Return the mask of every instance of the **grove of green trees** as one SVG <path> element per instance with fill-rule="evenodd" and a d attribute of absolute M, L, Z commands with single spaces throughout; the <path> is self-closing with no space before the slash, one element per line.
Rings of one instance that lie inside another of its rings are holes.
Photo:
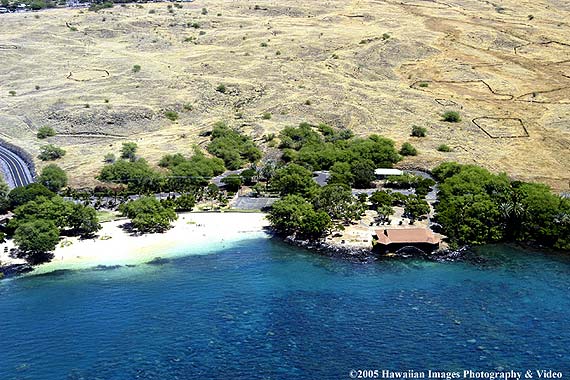
<path fill-rule="evenodd" d="M 392 140 L 376 135 L 372 135 L 366 138 L 356 138 L 349 130 L 343 129 L 337 130 L 325 125 L 320 125 L 316 127 L 306 123 L 302 123 L 297 127 L 287 127 L 280 134 L 280 148 L 283 154 L 283 160 L 306 167 L 313 171 L 322 170 L 330 170 L 331 176 L 330 183 L 338 183 L 345 184 L 354 188 L 365 188 L 370 187 L 370 182 L 374 180 L 374 168 L 390 168 L 401 159 Z"/>
<path fill-rule="evenodd" d="M 443 232 L 456 244 L 481 244 L 507 241 L 533 243 L 543 246 L 566 250 L 570 249 L 570 200 L 553 194 L 550 188 L 543 184 L 513 181 L 504 174 L 493 174 L 480 167 L 447 162 L 440 165 L 433 170 L 434 177 L 440 182 L 438 202 L 436 206 L 437 220 L 443 227 Z"/>
<path fill-rule="evenodd" d="M 59 240 L 60 235 L 75 236 L 91 236 L 101 228 L 94 208 L 70 201 L 65 200 L 40 183 L 33 183 L 26 186 L 16 188 L 9 192 L 6 197 L 2 197 L 3 212 L 12 211 L 14 215 L 7 225 L 6 230 L 8 236 L 13 236 L 21 256 L 34 263 L 47 259 L 46 253 L 54 250 Z"/>

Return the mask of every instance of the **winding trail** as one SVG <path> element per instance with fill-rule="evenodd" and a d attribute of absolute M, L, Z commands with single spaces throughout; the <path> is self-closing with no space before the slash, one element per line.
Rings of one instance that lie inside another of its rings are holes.
<path fill-rule="evenodd" d="M 33 182 L 33 175 L 30 169 L 24 160 L 16 153 L 4 146 L 0 145 L 0 161 L 3 163 L 2 168 L 6 177 L 7 182 L 11 188 L 23 186 Z"/>

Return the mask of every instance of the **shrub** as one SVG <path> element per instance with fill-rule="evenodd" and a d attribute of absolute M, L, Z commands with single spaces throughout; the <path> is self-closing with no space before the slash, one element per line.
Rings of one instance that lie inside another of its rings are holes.
<path fill-rule="evenodd" d="M 448 111 L 443 114 L 443 120 L 447 122 L 451 122 L 453 123 L 460 122 L 461 120 L 460 114 L 456 111 Z"/>
<path fill-rule="evenodd" d="M 165 111 L 164 116 L 173 122 L 174 122 L 179 118 L 179 114 L 175 111 L 169 110 L 170 111 Z"/>
<path fill-rule="evenodd" d="M 156 10 L 152 9 L 151 10 L 150 9 L 148 13 L 151 14 L 155 14 L 156 12 Z"/>
<path fill-rule="evenodd" d="M 141 68 L 141 66 L 137 64 L 138 65 L 134 65 L 132 69 L 133 74 L 134 73 L 136 73 L 140 72 Z"/>
<path fill-rule="evenodd" d="M 138 147 L 136 143 L 132 142 L 127 142 L 122 144 L 121 153 L 121 158 L 123 159 L 127 159 L 131 161 L 135 161 L 136 159 L 136 152 Z"/>
<path fill-rule="evenodd" d="M 40 90 L 40 86 L 38 85 L 36 85 L 35 88 L 35 90 Z"/>
<path fill-rule="evenodd" d="M 263 42 L 259 45 L 262 47 L 268 47 L 268 44 L 265 42 Z"/>
<path fill-rule="evenodd" d="M 14 90 L 10 90 L 9 93 L 11 96 L 16 96 L 16 91 Z"/>
<path fill-rule="evenodd" d="M 425 82 L 421 82 L 420 84 L 419 82 L 419 87 L 423 88 L 427 88 L 429 85 L 429 83 Z"/>
<path fill-rule="evenodd" d="M 309 106 L 312 105 L 312 101 L 310 100 L 306 100 L 305 103 L 305 105 Z"/>
<path fill-rule="evenodd" d="M 410 143 L 407 142 L 403 144 L 399 152 L 402 156 L 416 156 L 418 152 L 417 151 Z"/>
<path fill-rule="evenodd" d="M 265 120 L 270 120 L 272 118 L 272 114 L 268 112 L 266 112 L 262 115 L 262 119 Z"/>
<path fill-rule="evenodd" d="M 383 33 L 382 38 L 383 40 L 387 40 L 391 37 L 390 34 L 386 33 Z"/>
<path fill-rule="evenodd" d="M 183 105 L 183 109 L 186 111 L 192 111 L 193 109 L 193 105 L 189 103 L 187 103 Z"/>
<path fill-rule="evenodd" d="M 438 151 L 443 152 L 450 152 L 453 150 L 450 147 L 444 144 L 442 144 L 437 147 L 437 149 Z"/>
<path fill-rule="evenodd" d="M 201 14 L 203 15 L 207 15 L 208 13 L 208 12 L 207 8 L 202 8 Z"/>
<path fill-rule="evenodd" d="M 112 8 L 114 6 L 113 2 L 109 1 L 105 2 L 97 4 L 93 4 L 88 8 L 90 12 L 91 11 L 97 12 L 100 10 L 108 8 Z"/>
<path fill-rule="evenodd" d="M 411 136 L 416 137 L 425 137 L 427 131 L 425 127 L 415 126 L 415 124 L 412 128 Z"/>
<path fill-rule="evenodd" d="M 115 162 L 116 161 L 116 157 L 115 154 L 111 153 L 107 153 L 104 157 L 104 162 L 110 164 Z"/>
<path fill-rule="evenodd" d="M 47 126 L 43 126 L 39 128 L 37 134 L 37 138 L 42 139 L 44 139 L 48 137 L 54 136 L 56 135 L 56 131 L 51 127 Z"/>
<path fill-rule="evenodd" d="M 51 144 L 47 144 L 49 145 L 42 146 L 40 149 L 40 153 L 38 156 L 39 159 L 43 161 L 48 161 L 55 160 L 64 156 L 66 152 L 61 148 L 55 146 Z"/>
<path fill-rule="evenodd" d="M 220 92 L 221 93 L 226 93 L 227 90 L 225 85 L 224 84 L 220 84 L 216 87 L 216 91 Z"/>
<path fill-rule="evenodd" d="M 207 33 L 204 31 L 200 31 L 199 34 L 201 36 L 205 35 Z"/>

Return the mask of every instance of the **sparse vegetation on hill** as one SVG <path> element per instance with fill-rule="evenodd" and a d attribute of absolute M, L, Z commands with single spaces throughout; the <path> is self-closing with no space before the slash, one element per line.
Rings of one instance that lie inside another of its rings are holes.
<path fill-rule="evenodd" d="M 2 65 L 6 76 L 0 111 L 6 119 L 5 138 L 33 152 L 43 145 L 23 120 L 54 126 L 60 134 L 56 144 L 69 151 L 64 159 L 73 186 L 91 186 L 114 136 L 125 136 L 141 143 L 141 153 L 152 163 L 165 153 L 157 148 L 169 146 L 172 152 L 187 152 L 188 144 L 203 143 L 197 127 L 213 120 L 232 120 L 239 114 L 245 133 L 277 133 L 288 123 L 321 120 L 335 126 L 350 126 L 359 137 L 374 132 L 404 143 L 413 124 L 429 127 L 428 138 L 414 142 L 423 158 L 413 162 L 426 169 L 446 156 L 434 150 L 441 141 L 457 149 L 456 158 L 505 171 L 527 180 L 543 178 L 559 191 L 568 191 L 569 171 L 560 162 L 569 161 L 566 145 L 564 102 L 568 100 L 563 60 L 568 53 L 569 32 L 553 23 L 535 22 L 565 16 L 560 4 L 535 9 L 512 0 L 506 0 L 505 9 L 521 9 L 516 18 L 528 23 L 527 14 L 535 15 L 528 40 L 540 42 L 519 47 L 514 13 L 498 15 L 493 6 L 475 7 L 474 3 L 451 4 L 449 11 L 458 16 L 453 22 L 438 9 L 420 6 L 410 22 L 408 5 L 398 4 L 383 9 L 383 17 L 397 21 L 388 25 L 380 19 L 375 2 L 359 2 L 359 17 L 345 17 L 346 3 L 341 1 L 276 4 L 254 11 L 254 4 L 239 0 L 230 8 L 218 0 L 208 3 L 209 14 L 201 15 L 201 6 L 171 3 L 174 13 L 167 13 L 167 4 L 130 5 L 101 11 L 99 15 L 83 10 L 56 9 L 51 12 L 11 14 L 1 18 L 0 35 L 11 36 L 2 46 Z M 450 23 L 460 23 L 463 33 L 453 42 L 432 37 L 451 28 Z M 441 122 L 441 115 L 448 110 L 460 111 L 463 128 L 452 128 L 454 124 Z M 483 123 L 480 129 L 468 122 L 474 118 L 504 116 L 523 121 L 496 120 Z M 163 111 L 171 108 L 180 113 L 180 123 L 165 123 Z M 274 122 L 255 124 L 254 117 L 272 111 Z M 193 103 L 194 112 L 181 114 L 183 102 Z M 280 22 L 269 30 L 262 26 L 277 16 Z M 214 91 L 221 82 L 227 84 L 226 96 Z M 343 17 L 343 28 L 330 28 L 338 17 Z M 501 51 L 487 67 L 489 51 Z M 21 61 L 32 60 L 38 65 L 21 67 Z M 298 28 L 311 17 L 312 28 Z M 475 14 L 489 22 L 472 22 Z M 88 56 L 84 56 L 86 39 L 90 40 Z M 199 30 L 208 30 L 207 36 L 198 37 Z M 81 149 L 66 147 L 81 143 Z M 102 106 L 104 97 L 113 101 Z M 35 70 L 35 66 L 51 70 Z"/>

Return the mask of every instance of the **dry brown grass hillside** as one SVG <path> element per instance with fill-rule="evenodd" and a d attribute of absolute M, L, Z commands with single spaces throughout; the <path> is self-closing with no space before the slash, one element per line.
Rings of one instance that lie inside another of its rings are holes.
<path fill-rule="evenodd" d="M 304 121 L 350 127 L 358 134 L 380 133 L 399 142 L 412 141 L 421 154 L 402 163 L 430 167 L 446 159 L 478 164 L 495 171 L 505 171 L 515 178 L 546 182 L 558 190 L 568 190 L 570 179 L 570 4 L 564 0 L 508 0 L 496 2 L 479 0 L 373 0 L 351 1 L 203 0 L 168 9 L 167 3 L 131 5 L 98 12 L 62 9 L 34 13 L 0 15 L 0 137 L 36 154 L 43 143 L 34 136 L 40 125 L 53 126 L 60 134 L 47 140 L 68 150 L 59 164 L 70 172 L 74 185 L 92 184 L 106 152 L 118 153 L 122 141 L 137 141 L 141 155 L 155 163 L 164 152 L 190 152 L 192 144 L 204 141 L 198 134 L 222 119 L 256 137 Z M 442 112 L 457 109 L 464 120 L 456 125 L 440 121 Z M 411 125 L 427 126 L 428 136 L 422 139 L 410 138 Z M 166 110 L 176 110 L 181 116 L 176 123 L 163 117 Z M 436 147 L 444 143 L 454 148 L 450 153 L 437 152 Z M 227 86 L 226 94 L 215 91 L 219 83 Z M 266 111 L 272 114 L 270 121 L 261 118 Z M 141 72 L 133 72 L 133 65 L 141 65 Z"/>

